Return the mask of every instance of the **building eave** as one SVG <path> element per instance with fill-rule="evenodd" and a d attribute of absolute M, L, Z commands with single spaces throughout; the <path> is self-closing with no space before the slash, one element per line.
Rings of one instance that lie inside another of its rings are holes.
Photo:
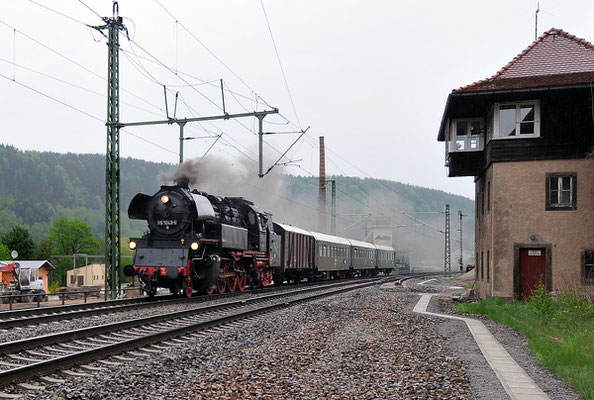
<path fill-rule="evenodd" d="M 442 117 L 437 139 L 440 143 L 445 141 L 445 125 L 448 118 L 451 105 L 451 100 L 454 98 L 459 98 L 475 96 L 489 96 L 505 94 L 514 94 L 536 92 L 547 92 L 559 90 L 576 89 L 593 89 L 592 82 L 585 83 L 562 85 L 547 86 L 523 88 L 505 89 L 477 91 L 463 91 L 451 92 L 448 96 Z"/>

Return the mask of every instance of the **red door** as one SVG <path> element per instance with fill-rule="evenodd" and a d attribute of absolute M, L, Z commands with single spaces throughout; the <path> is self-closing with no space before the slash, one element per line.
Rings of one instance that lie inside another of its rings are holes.
<path fill-rule="evenodd" d="M 520 272 L 519 276 L 520 286 L 520 300 L 526 300 L 531 296 L 533 291 L 539 283 L 547 285 L 546 279 L 545 248 L 532 249 L 522 248 L 520 250 Z"/>

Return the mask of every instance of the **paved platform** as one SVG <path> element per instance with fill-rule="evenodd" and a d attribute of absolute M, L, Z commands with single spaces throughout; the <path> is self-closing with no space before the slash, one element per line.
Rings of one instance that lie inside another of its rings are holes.
<path fill-rule="evenodd" d="M 516 400 L 551 400 L 536 384 L 522 368 L 509 354 L 506 350 L 492 335 L 481 321 L 475 319 L 443 314 L 426 311 L 433 294 L 421 294 L 421 298 L 412 311 L 417 313 L 444 318 L 460 320 L 465 322 L 483 355 L 501 383 L 510 398 Z"/>

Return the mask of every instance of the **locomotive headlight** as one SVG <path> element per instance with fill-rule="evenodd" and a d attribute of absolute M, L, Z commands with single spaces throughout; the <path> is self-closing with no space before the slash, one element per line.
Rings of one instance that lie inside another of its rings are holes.
<path fill-rule="evenodd" d="M 169 201 L 169 197 L 166 195 L 161 196 L 161 199 L 160 199 L 163 204 L 167 204 Z"/>
<path fill-rule="evenodd" d="M 137 247 L 137 243 L 134 241 L 130 241 L 129 243 L 129 247 L 132 251 L 133 250 Z"/>
<path fill-rule="evenodd" d="M 190 246 L 191 249 L 195 251 L 198 250 L 199 246 L 199 243 L 197 242 L 192 242 Z"/>

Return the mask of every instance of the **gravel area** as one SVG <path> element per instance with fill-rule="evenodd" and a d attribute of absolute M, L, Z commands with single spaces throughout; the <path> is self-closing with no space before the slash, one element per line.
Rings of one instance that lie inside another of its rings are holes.
<path fill-rule="evenodd" d="M 263 296 L 268 294 L 252 294 L 247 292 L 232 297 L 214 298 L 210 300 L 188 303 L 179 303 L 167 305 L 161 304 L 156 304 L 151 307 L 145 307 L 128 311 L 124 311 L 87 317 L 78 318 L 47 323 L 26 327 L 18 327 L 4 330 L 0 330 L 0 343 L 19 340 L 38 336 L 101 325 L 119 322 L 132 319 L 148 317 L 156 315 L 169 313 L 203 307 L 223 303 Z M 285 292 L 278 291 L 273 294 Z"/>
<path fill-rule="evenodd" d="M 159 354 L 141 358 L 92 376 L 80 377 L 61 386 L 47 386 L 44 397 L 37 394 L 29 398 L 100 399 L 157 399 L 170 398 L 193 399 L 318 399 L 473 399 L 466 369 L 455 354 L 445 346 L 445 341 L 438 333 L 439 323 L 428 318 L 405 312 L 415 298 L 403 288 L 388 290 L 372 287 L 289 308 L 243 326 L 205 335 L 200 339 Z"/>
<path fill-rule="evenodd" d="M 135 359 L 83 377 L 67 378 L 65 384 L 42 384 L 47 387 L 43 393 L 28 392 L 26 399 L 207 399 L 477 399 L 502 400 L 508 397 L 463 322 L 421 315 L 411 312 L 422 291 L 446 294 L 434 297 L 428 307 L 431 312 L 456 314 L 449 296 L 460 291 L 462 284 L 445 277 L 418 285 L 423 279 L 406 281 L 406 287 L 384 284 L 319 300 L 223 328 L 163 351 Z M 580 398 L 571 388 L 538 364 L 525 343 L 525 338 L 514 330 L 484 319 L 485 325 L 542 389 L 553 399 L 567 400 Z"/>
<path fill-rule="evenodd" d="M 429 305 L 428 310 L 432 312 L 467 317 L 481 320 L 497 340 L 545 393 L 552 399 L 566 400 L 581 399 L 575 390 L 537 362 L 536 358 L 528 346 L 526 337 L 512 328 L 487 319 L 483 316 L 459 313 L 455 309 L 454 303 L 451 299 L 450 295 L 462 292 L 466 289 L 457 289 L 453 287 L 463 287 L 465 283 L 457 281 L 453 278 L 439 278 L 424 285 L 418 285 L 422 280 L 412 280 L 407 282 L 408 288 L 417 292 L 434 293 L 441 293 L 441 296 L 434 296 Z M 470 372 L 470 382 L 474 394 L 480 399 L 501 400 L 509 398 L 492 370 L 488 366 L 481 352 L 465 324 L 461 321 L 442 319 L 443 323 L 439 327 L 440 334 L 447 338 L 446 347 L 457 352 L 464 364 Z M 423 290 L 429 284 L 429 290 Z M 415 301 L 410 307 L 414 307 Z"/>

